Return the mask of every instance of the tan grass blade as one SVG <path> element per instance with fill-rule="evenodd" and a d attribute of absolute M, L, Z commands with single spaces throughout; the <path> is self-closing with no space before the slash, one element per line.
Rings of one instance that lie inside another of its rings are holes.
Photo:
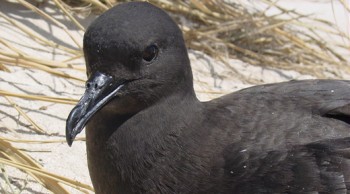
<path fill-rule="evenodd" d="M 25 153 L 14 147 L 9 143 L 0 139 L 0 159 L 2 160 L 6 159 L 34 167 L 35 168 L 41 169 L 42 168 L 38 163 Z M 49 189 L 57 193 L 69 193 L 64 188 L 55 181 L 43 179 L 40 177 L 35 176 L 35 175 L 30 172 L 28 174 L 30 175 L 39 182 L 46 186 Z M 4 163 L 2 162 L 0 161 L 0 163 Z"/>
<path fill-rule="evenodd" d="M 32 5 L 24 0 L 16 0 L 24 6 L 33 11 L 37 13 L 43 17 L 43 18 L 48 20 L 52 22 L 59 27 L 63 29 L 66 33 L 73 41 L 76 45 L 77 47 L 81 49 L 82 47 L 82 46 L 76 38 L 68 31 L 67 27 L 57 20 L 44 12 L 36 7 Z"/>
<path fill-rule="evenodd" d="M 86 2 L 90 3 L 94 5 L 103 11 L 105 11 L 109 9 L 109 7 L 108 7 L 99 1 L 97 0 L 83 0 Z"/>
<path fill-rule="evenodd" d="M 69 186 L 84 192 L 86 193 L 88 192 L 83 190 L 86 189 L 87 189 L 91 191 L 94 191 L 92 187 L 86 184 L 84 184 L 74 180 L 46 171 L 47 170 L 40 169 L 33 167 L 8 160 L 0 158 L 0 163 L 12 166 L 31 173 L 35 174 L 36 176 L 40 176 L 40 178 L 43 178 L 48 180 L 57 181 L 58 183 L 65 184 Z M 58 193 L 65 193 L 70 194 L 67 192 L 61 191 Z M 52 190 L 54 189 L 50 188 L 48 189 Z"/>
<path fill-rule="evenodd" d="M 93 191 L 92 187 L 74 180 L 69 179 L 56 174 L 45 171 L 39 164 L 28 155 L 12 146 L 11 144 L 1 139 L 0 140 L 0 155 L 2 155 L 2 158 L 0 158 L 0 163 L 13 166 L 20 169 L 25 171 L 32 176 L 42 183 L 47 188 L 55 193 L 68 193 L 66 189 L 62 187 L 59 183 L 67 185 L 82 191 L 87 190 Z"/>
<path fill-rule="evenodd" d="M 0 71 L 2 71 L 10 73 L 11 72 L 9 68 L 7 68 L 4 64 L 0 63 Z"/>
<path fill-rule="evenodd" d="M 7 96 L 9 96 L 21 98 L 31 100 L 36 100 L 50 102 L 64 104 L 70 104 L 74 105 L 79 101 L 76 99 L 65 98 L 57 97 L 53 97 L 40 95 L 36 95 L 22 94 L 10 92 L 2 90 L 0 90 L 0 95 Z"/>
<path fill-rule="evenodd" d="M 60 77 L 67 78 L 83 82 L 87 81 L 86 80 L 73 76 L 70 75 L 61 71 L 51 68 L 47 66 L 43 65 L 33 62 L 29 61 L 19 58 L 12 58 L 0 55 L 0 63 L 5 63 L 9 65 L 18 66 L 26 68 L 34 68 L 40 70 L 45 71 L 49 73 Z"/>
<path fill-rule="evenodd" d="M 69 18 L 80 30 L 85 31 L 85 28 L 72 16 L 66 8 L 62 5 L 61 0 L 53 0 L 55 3 L 57 7 L 59 7 L 66 16 L 69 17 Z"/>
<path fill-rule="evenodd" d="M 12 59 L 16 59 L 18 61 L 28 61 L 39 64 L 40 65 L 55 68 L 68 68 L 77 69 L 79 68 L 76 68 L 70 64 L 69 64 L 62 62 L 57 61 L 49 60 L 42 59 L 26 55 L 27 54 L 21 53 L 16 54 L 8 52 L 7 52 L 3 50 L 0 50 L 0 55 L 2 55 L 8 57 Z M 86 69 L 80 68 L 80 69 L 78 69 L 82 71 Z M 14 49 L 16 48 L 11 47 Z"/>
<path fill-rule="evenodd" d="M 43 129 L 30 118 L 18 105 L 14 103 L 14 102 L 11 98 L 4 96 L 4 98 L 8 101 L 10 105 L 14 107 L 23 118 L 27 120 L 34 128 L 29 128 L 36 132 L 40 134 L 47 134 L 47 132 Z"/>
<path fill-rule="evenodd" d="M 52 140 L 36 140 L 20 139 L 16 139 L 0 137 L 0 139 L 1 139 L 8 142 L 20 143 L 35 144 L 40 144 L 57 143 L 65 143 L 66 141 L 66 139 Z M 84 137 L 78 137 L 77 139 L 76 137 L 74 141 L 86 141 L 86 138 Z"/>
<path fill-rule="evenodd" d="M 0 12 L 0 16 L 10 23 L 11 24 L 29 36 L 38 43 L 44 46 L 49 46 L 53 48 L 57 48 L 61 50 L 65 51 L 69 53 L 76 54 L 81 51 L 71 49 L 69 48 L 56 43 L 43 37 L 31 29 L 26 26 L 15 20 L 10 18 L 4 14 Z"/>

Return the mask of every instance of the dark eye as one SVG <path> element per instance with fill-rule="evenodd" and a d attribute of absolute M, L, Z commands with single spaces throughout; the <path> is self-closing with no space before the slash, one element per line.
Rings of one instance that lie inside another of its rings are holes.
<path fill-rule="evenodd" d="M 147 62 L 149 62 L 153 60 L 157 57 L 159 49 L 158 48 L 156 45 L 151 45 L 147 47 L 146 47 L 142 54 L 142 58 Z"/>

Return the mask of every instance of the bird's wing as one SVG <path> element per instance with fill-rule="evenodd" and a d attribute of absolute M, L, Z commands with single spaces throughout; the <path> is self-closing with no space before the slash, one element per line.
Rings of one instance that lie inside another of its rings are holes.
<path fill-rule="evenodd" d="M 277 84 L 258 86 L 242 90 L 215 100 L 210 103 L 222 110 L 221 114 L 225 113 L 231 115 L 222 121 L 222 128 L 233 119 L 235 120 L 233 127 L 225 129 L 229 131 L 234 131 L 233 135 L 229 137 L 235 142 L 226 146 L 224 156 L 225 160 L 224 171 L 229 178 L 224 180 L 233 180 L 227 185 L 232 185 L 237 193 L 350 193 L 350 85 L 350 81 L 309 80 L 311 81 L 295 81 Z"/>
<path fill-rule="evenodd" d="M 227 183 L 228 192 L 231 185 L 236 193 L 326 193 L 333 194 L 350 193 L 350 138 L 341 138 L 343 139 L 324 140 L 300 146 L 295 146 L 287 150 L 273 150 L 266 152 L 258 153 L 248 152 L 240 152 L 232 153 L 226 157 L 225 169 L 226 175 L 224 179 Z"/>
<path fill-rule="evenodd" d="M 341 135 L 348 135 L 350 131 L 349 125 L 350 123 L 350 81 L 332 80 L 310 80 L 306 81 L 294 81 L 275 84 L 270 84 L 252 87 L 221 97 L 210 102 L 215 107 L 221 110 L 229 110 L 231 113 L 219 113 L 229 115 L 228 117 L 235 119 L 235 124 L 239 125 L 242 132 L 247 132 L 247 130 L 262 130 L 262 132 L 271 133 L 279 131 L 286 134 L 291 132 L 302 131 L 312 134 L 318 134 L 322 129 L 326 130 L 324 133 L 324 138 L 341 137 Z M 310 142 L 320 140 L 319 138 L 313 138 L 311 134 Z M 324 127 L 317 128 L 317 124 L 324 124 Z M 223 126 L 228 123 L 223 122 Z M 333 125 L 334 131 L 330 125 Z"/>

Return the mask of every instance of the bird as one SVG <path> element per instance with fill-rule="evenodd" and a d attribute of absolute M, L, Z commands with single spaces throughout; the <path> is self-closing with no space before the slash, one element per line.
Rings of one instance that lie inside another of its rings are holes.
<path fill-rule="evenodd" d="M 243 194 L 276 193 L 350 193 L 350 81 L 320 79 L 292 81 L 254 86 L 234 92 L 206 102 L 198 101 L 193 86 L 193 77 L 187 50 L 181 30 L 170 16 L 160 8 L 146 2 L 130 2 L 119 4 L 108 10 L 91 23 L 84 34 L 83 45 L 87 74 L 86 90 L 78 103 L 71 111 L 66 122 L 66 138 L 70 147 L 76 137 L 85 127 L 88 168 L 95 192 L 99 194 L 124 193 L 207 193 L 224 194 L 228 193 Z"/>

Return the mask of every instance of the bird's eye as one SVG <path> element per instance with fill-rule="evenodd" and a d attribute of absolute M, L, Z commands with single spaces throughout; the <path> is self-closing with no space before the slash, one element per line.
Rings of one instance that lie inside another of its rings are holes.
<path fill-rule="evenodd" d="M 153 44 L 149 46 L 145 48 L 145 49 L 142 54 L 143 61 L 144 59 L 146 62 L 150 62 L 156 58 L 158 54 L 159 49 L 158 48 L 156 45 Z"/>

